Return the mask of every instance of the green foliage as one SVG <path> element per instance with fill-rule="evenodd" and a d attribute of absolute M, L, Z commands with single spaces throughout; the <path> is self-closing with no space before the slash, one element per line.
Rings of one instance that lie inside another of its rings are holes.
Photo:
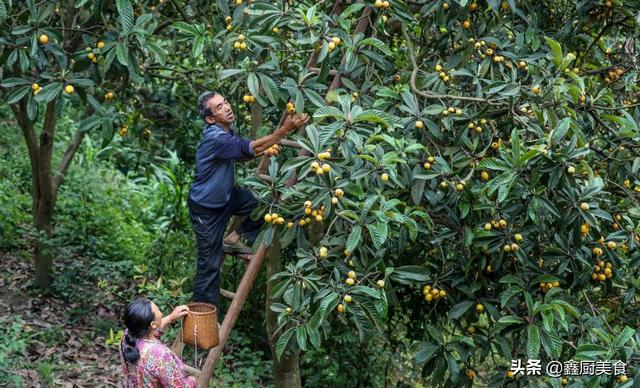
<path fill-rule="evenodd" d="M 23 321 L 19 316 L 14 317 L 1 317 L 0 321 L 5 329 L 6 335 L 0 336 L 0 379 L 15 386 L 21 386 L 24 381 L 20 376 L 13 374 L 9 372 L 16 363 L 16 359 L 22 355 L 26 348 L 26 342 L 24 338 Z"/>
<path fill-rule="evenodd" d="M 29 216 L 31 203 L 29 193 L 30 189 L 28 171 L 28 161 L 18 152 L 9 152 L 4 156 L 0 165 L 0 203 L 3 203 L 0 207 L 0 248 L 15 247 L 25 242 L 20 240 L 29 229 L 30 216 Z M 0 148 L 7 150 L 12 148 L 15 144 L 19 144 L 20 139 L 14 128 L 4 123 L 8 116 L 7 109 L 0 109 Z"/>
<path fill-rule="evenodd" d="M 490 369 L 474 376 L 483 384 L 501 384 L 510 358 L 560 359 L 605 357 L 629 360 L 639 349 L 634 330 L 640 316 L 637 312 L 640 168 L 638 149 L 637 2 L 563 1 L 542 2 L 484 1 L 391 2 L 386 9 L 369 2 L 334 8 L 331 3 L 279 2 L 209 2 L 207 10 L 153 8 L 120 0 L 101 9 L 87 6 L 77 10 L 78 21 L 88 21 L 99 12 L 107 24 L 65 46 L 61 25 L 51 6 L 28 3 L 28 12 L 15 13 L 0 27 L 3 69 L 2 96 L 36 121 L 47 101 L 87 107 L 79 126 L 98 137 L 119 168 L 149 173 L 133 183 L 118 173 L 102 177 L 118 196 L 96 194 L 96 180 L 71 173 L 68 182 L 77 209 L 61 197 L 60 238 L 104 257 L 137 257 L 136 252 L 150 252 L 137 271 L 139 289 L 167 305 L 179 299 L 192 249 L 184 207 L 188 168 L 178 160 L 192 160 L 195 131 L 193 99 L 203 89 L 220 89 L 232 102 L 249 93 L 256 97 L 255 105 L 234 103 L 236 110 L 251 110 L 256 120 L 276 124 L 285 106 L 314 116 L 304 132 L 293 137 L 306 153 L 284 152 L 270 161 L 268 172 L 273 182 L 251 177 L 244 180 L 261 198 L 260 215 L 276 212 L 294 225 L 288 228 L 268 224 L 260 237 L 265 244 L 279 238 L 284 248 L 291 247 L 282 271 L 273 277 L 279 328 L 275 351 L 321 352 L 338 333 L 348 333 L 365 343 L 381 331 L 394 308 L 411 317 L 408 333 L 416 343 L 415 360 L 432 385 L 466 386 L 480 366 Z M 151 166 L 167 145 L 177 150 L 157 168 Z M 148 277 L 156 269 L 176 271 L 181 278 Z M 88 209 L 103 203 L 116 203 L 97 210 L 97 222 L 87 219 Z M 446 296 L 427 298 L 426 284 L 446 292 Z M 609 383 L 602 375 L 585 382 L 594 386 Z M 239 129 L 246 129 L 252 117 L 239 115 Z M 116 102 L 103 97 L 108 90 L 119 90 Z M 170 121 L 178 128 L 173 135 L 161 130 Z M 37 43 L 41 32 L 50 34 L 50 44 Z M 311 201 L 315 216 L 304 213 L 304 201 Z M 3 212 L 0 225 L 7 222 L 17 210 Z M 75 95 L 62 92 L 66 85 L 78 87 Z M 299 183 L 292 188 L 285 184 L 295 174 Z M 39 93 L 31 90 L 33 81 L 44 85 Z M 321 173 L 312 163 L 331 167 Z M 145 191 L 150 187 L 160 193 L 156 198 Z"/>

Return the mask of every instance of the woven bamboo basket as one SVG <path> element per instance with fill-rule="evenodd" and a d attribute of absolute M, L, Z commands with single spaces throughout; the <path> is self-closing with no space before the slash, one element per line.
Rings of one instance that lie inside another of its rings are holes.
<path fill-rule="evenodd" d="M 199 349 L 209 349 L 219 345 L 219 338 L 217 316 L 217 310 L 215 306 L 207 303 L 197 302 L 188 305 L 190 312 L 184 318 L 182 329 L 182 341 L 187 344 L 197 347 Z"/>

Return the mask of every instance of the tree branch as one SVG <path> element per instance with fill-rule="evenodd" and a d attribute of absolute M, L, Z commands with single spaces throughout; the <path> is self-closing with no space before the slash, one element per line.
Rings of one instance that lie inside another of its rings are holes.
<path fill-rule="evenodd" d="M 407 44 L 407 49 L 412 65 L 412 70 L 410 78 L 410 86 L 414 93 L 426 98 L 433 99 L 448 99 L 466 101 L 479 102 L 486 103 L 490 105 L 502 106 L 506 104 L 500 103 L 496 100 L 481 98 L 449 95 L 431 94 L 419 90 L 416 85 L 416 79 L 418 71 L 418 65 L 413 50 L 413 46 L 404 25 L 402 25 L 401 28 Z"/>

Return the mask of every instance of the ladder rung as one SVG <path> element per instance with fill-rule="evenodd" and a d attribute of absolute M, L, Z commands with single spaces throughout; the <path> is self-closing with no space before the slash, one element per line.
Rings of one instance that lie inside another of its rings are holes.
<path fill-rule="evenodd" d="M 229 299 L 234 299 L 235 297 L 235 293 L 232 292 L 224 289 L 220 289 L 220 294 L 224 297 L 228 298 Z"/>
<path fill-rule="evenodd" d="M 301 149 L 302 148 L 300 144 L 295 141 L 284 139 L 283 139 L 279 141 L 279 144 L 284 146 Z"/>
<path fill-rule="evenodd" d="M 201 372 L 201 370 L 197 369 L 186 364 L 184 364 L 184 371 L 188 374 L 196 377 L 197 378 L 200 376 Z"/>
<path fill-rule="evenodd" d="M 253 252 L 251 248 L 247 247 L 241 247 L 229 246 L 225 244 L 223 244 L 223 252 L 230 255 L 238 255 L 249 254 L 253 254 Z"/>

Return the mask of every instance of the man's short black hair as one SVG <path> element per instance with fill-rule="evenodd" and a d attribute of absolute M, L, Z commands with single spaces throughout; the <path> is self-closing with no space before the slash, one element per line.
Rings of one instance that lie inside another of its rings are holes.
<path fill-rule="evenodd" d="M 208 91 L 201 94 L 198 99 L 198 111 L 199 115 L 202 119 L 206 121 L 206 117 L 211 116 L 212 114 L 211 110 L 207 107 L 207 103 L 209 99 L 213 98 L 217 93 L 213 91 Z"/>

